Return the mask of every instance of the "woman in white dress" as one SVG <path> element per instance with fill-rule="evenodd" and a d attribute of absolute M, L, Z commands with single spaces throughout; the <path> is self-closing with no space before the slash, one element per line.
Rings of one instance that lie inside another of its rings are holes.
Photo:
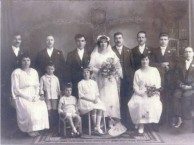
<path fill-rule="evenodd" d="M 159 90 L 161 87 L 161 80 L 159 72 L 157 68 L 149 66 L 149 59 L 148 55 L 141 55 L 141 63 L 142 67 L 135 72 L 134 80 L 133 83 L 134 93 L 128 104 L 129 111 L 133 122 L 136 126 L 138 129 L 139 134 L 144 132 L 144 124 L 151 123 L 157 123 L 159 122 L 162 111 L 162 104 L 160 100 L 160 94 Z M 156 91 L 152 91 L 152 93 L 148 93 L 148 88 L 150 87 L 154 87 Z"/>
<path fill-rule="evenodd" d="M 92 73 L 90 69 L 89 68 L 85 68 L 83 72 L 83 75 L 84 79 L 79 82 L 78 85 L 79 99 L 78 103 L 78 107 L 80 111 L 81 114 L 85 114 L 89 112 L 91 112 L 91 116 L 94 127 L 94 130 L 98 132 L 100 134 L 104 134 L 102 130 L 101 129 L 100 125 L 102 116 L 102 112 L 105 111 L 105 106 L 99 98 L 99 92 L 97 84 L 94 80 L 91 79 L 91 75 Z"/>
<path fill-rule="evenodd" d="M 22 132 L 26 132 L 31 136 L 35 136 L 40 135 L 39 130 L 48 129 L 49 127 L 48 114 L 47 107 L 45 103 L 39 95 L 39 79 L 38 74 L 36 70 L 32 68 L 30 68 L 30 65 L 31 61 L 29 56 L 27 55 L 23 55 L 21 59 L 21 68 L 15 69 L 12 74 L 11 76 L 12 92 L 13 99 L 14 99 L 16 104 L 17 122 L 19 127 Z"/>
<path fill-rule="evenodd" d="M 119 92 L 120 85 L 119 82 L 121 76 L 122 78 L 122 70 L 119 59 L 113 51 L 109 43 L 110 40 L 108 36 L 102 35 L 97 38 L 97 45 L 95 49 L 93 51 L 91 55 L 91 60 L 89 65 L 92 69 L 93 73 L 93 77 L 97 82 L 99 90 L 99 96 L 100 100 L 104 103 L 106 108 L 105 114 L 104 115 L 115 121 L 109 121 L 109 127 L 113 126 L 112 125 L 111 122 L 116 124 L 116 123 L 120 122 L 120 111 Z M 110 60 L 113 65 L 114 65 L 116 69 L 117 75 L 115 75 L 103 76 L 102 71 L 102 66 L 109 62 Z"/>

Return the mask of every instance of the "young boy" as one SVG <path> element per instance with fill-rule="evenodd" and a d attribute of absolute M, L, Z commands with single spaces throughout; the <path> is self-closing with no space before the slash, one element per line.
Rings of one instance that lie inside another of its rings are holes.
<path fill-rule="evenodd" d="M 71 135 L 74 137 L 79 137 L 81 135 L 80 130 L 81 117 L 79 116 L 78 111 L 76 105 L 77 107 L 77 101 L 75 97 L 71 95 L 72 93 L 72 85 L 71 83 L 67 83 L 62 91 L 63 95 L 59 101 L 58 112 L 61 117 L 63 117 L 63 121 L 68 121 L 70 125 L 72 130 Z"/>
<path fill-rule="evenodd" d="M 58 98 L 60 95 L 60 86 L 58 78 L 54 75 L 54 73 L 55 69 L 54 64 L 50 63 L 46 65 L 46 74 L 41 77 L 40 82 L 40 95 L 43 96 L 44 96 L 46 104 L 47 104 L 47 108 L 49 113 L 49 118 L 50 126 L 56 125 L 58 121 L 58 115 L 57 110 L 58 102 Z"/>

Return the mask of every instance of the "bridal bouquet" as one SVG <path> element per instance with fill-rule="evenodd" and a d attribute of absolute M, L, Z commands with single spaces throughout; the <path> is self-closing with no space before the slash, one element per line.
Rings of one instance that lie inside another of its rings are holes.
<path fill-rule="evenodd" d="M 149 86 L 151 85 L 145 85 L 147 91 L 146 92 L 148 97 L 151 97 L 155 95 L 158 95 L 161 90 L 161 88 L 156 88 L 156 86 L 155 85 Z"/>
<path fill-rule="evenodd" d="M 111 79 L 112 76 L 117 76 L 118 74 L 118 68 L 117 64 L 114 64 L 114 59 L 112 58 L 107 58 L 107 60 L 102 64 L 100 69 L 99 72 L 102 77 Z"/>

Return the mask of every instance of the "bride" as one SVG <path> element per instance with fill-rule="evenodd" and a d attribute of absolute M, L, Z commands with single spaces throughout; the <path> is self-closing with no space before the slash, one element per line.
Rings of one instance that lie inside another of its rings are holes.
<path fill-rule="evenodd" d="M 120 86 L 119 81 L 121 76 L 122 78 L 122 69 L 120 64 L 119 59 L 113 51 L 109 43 L 110 39 L 110 38 L 104 35 L 101 36 L 98 36 L 97 41 L 97 45 L 93 51 L 91 55 L 91 60 L 89 65 L 93 71 L 93 77 L 97 82 L 99 90 L 100 96 L 100 98 L 105 105 L 106 109 L 105 116 L 110 118 L 109 119 L 109 126 L 110 128 L 114 126 L 115 124 L 120 123 L 120 112 L 119 91 Z"/>

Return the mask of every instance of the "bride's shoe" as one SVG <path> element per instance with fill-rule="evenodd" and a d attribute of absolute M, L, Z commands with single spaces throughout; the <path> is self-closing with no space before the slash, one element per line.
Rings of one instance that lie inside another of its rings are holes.
<path fill-rule="evenodd" d="M 144 132 L 144 125 L 140 125 L 139 124 L 138 133 L 143 134 Z"/>
<path fill-rule="evenodd" d="M 97 134 L 103 135 L 104 133 L 101 128 L 95 127 L 95 131 L 99 133 Z"/>

